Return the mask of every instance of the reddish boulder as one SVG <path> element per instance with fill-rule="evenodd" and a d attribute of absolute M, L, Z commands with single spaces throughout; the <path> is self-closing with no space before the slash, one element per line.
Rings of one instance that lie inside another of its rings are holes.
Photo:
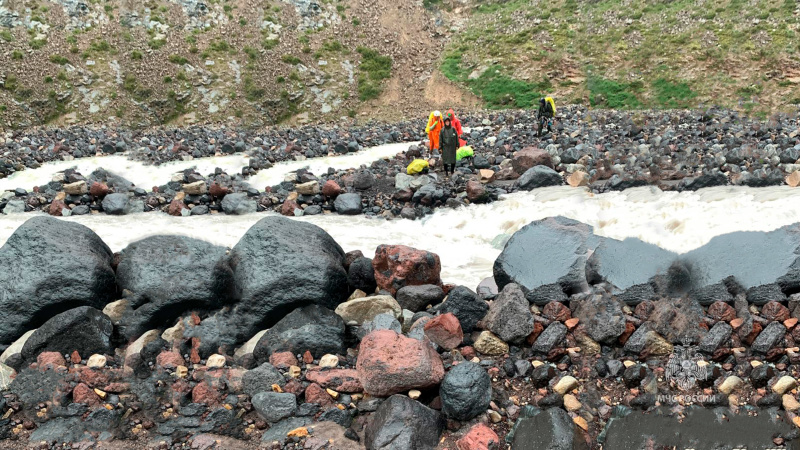
<path fill-rule="evenodd" d="M 380 245 L 376 250 L 373 260 L 373 267 L 375 271 L 375 279 L 379 287 L 388 291 L 394 296 L 399 289 L 405 286 L 430 284 L 441 285 L 440 273 L 441 267 L 439 256 L 433 253 L 401 245 Z"/>
<path fill-rule="evenodd" d="M 471 180 L 467 182 L 466 187 L 467 198 L 473 203 L 479 203 L 483 202 L 487 200 L 488 196 L 485 186 L 479 181 L 475 180 Z"/>
<path fill-rule="evenodd" d="M 37 362 L 40 369 L 55 368 L 61 366 L 66 366 L 66 362 L 63 356 L 58 352 L 44 352 L 39 354 L 37 358 Z"/>
<path fill-rule="evenodd" d="M 297 358 L 290 352 L 277 352 L 270 355 L 269 360 L 270 364 L 277 368 L 283 368 L 285 369 L 291 366 L 299 366 Z"/>
<path fill-rule="evenodd" d="M 182 210 L 187 209 L 186 204 L 181 200 L 175 197 L 170 203 L 168 207 L 168 214 L 172 216 L 182 216 Z"/>
<path fill-rule="evenodd" d="M 72 394 L 73 398 L 73 402 L 85 404 L 91 407 L 99 406 L 101 404 L 101 400 L 99 396 L 95 393 L 93 389 L 83 383 L 79 383 L 74 389 Z"/>
<path fill-rule="evenodd" d="M 444 368 L 440 357 L 427 340 L 418 340 L 406 337 L 391 330 L 377 330 L 364 337 L 359 347 L 359 353 L 356 369 L 365 392 L 375 396 L 388 396 L 414 389 L 423 389 L 437 385 L 444 378 Z"/>
<path fill-rule="evenodd" d="M 485 424 L 480 423 L 473 426 L 465 436 L 457 441 L 456 444 L 458 450 L 494 450 L 500 448 L 500 440 L 497 434 Z"/>
<path fill-rule="evenodd" d="M 393 199 L 402 202 L 407 202 L 412 200 L 414 192 L 410 189 L 404 189 L 396 191 L 393 195 Z"/>
<path fill-rule="evenodd" d="M 527 147 L 515 153 L 512 159 L 512 168 L 516 174 L 521 175 L 531 168 L 538 165 L 543 165 L 550 168 L 554 168 L 551 157 L 545 150 L 533 147 Z"/>
<path fill-rule="evenodd" d="M 437 316 L 429 321 L 424 325 L 424 334 L 434 343 L 447 350 L 451 350 L 458 347 L 463 342 L 463 332 L 460 323 L 455 315 L 451 313 L 447 313 L 442 315 Z"/>
<path fill-rule="evenodd" d="M 197 384 L 192 390 L 192 401 L 195 403 L 200 403 L 208 405 L 216 405 L 220 403 L 222 398 L 222 395 L 205 381 L 204 381 Z"/>
<path fill-rule="evenodd" d="M 318 384 L 312 382 L 305 390 L 305 402 L 319 405 L 323 407 L 330 406 L 334 404 L 333 398 L 329 395 L 325 389 Z"/>
<path fill-rule="evenodd" d="M 310 381 L 318 384 L 323 387 L 346 393 L 359 393 L 364 391 L 357 371 L 352 369 L 333 369 L 329 370 L 311 369 L 306 372 L 306 379 Z"/>
<path fill-rule="evenodd" d="M 283 216 L 288 216 L 292 217 L 295 216 L 294 210 L 301 208 L 296 201 L 288 199 L 283 202 L 280 212 Z"/>
<path fill-rule="evenodd" d="M 777 321 L 782 322 L 788 319 L 790 315 L 788 308 L 784 306 L 780 303 L 776 301 L 771 301 L 764 305 L 761 311 L 762 316 L 766 319 L 770 321 Z"/>
<path fill-rule="evenodd" d="M 61 200 L 54 200 L 49 207 L 48 212 L 51 216 L 55 216 L 59 217 L 62 216 L 62 210 L 67 209 L 67 205 Z"/>
<path fill-rule="evenodd" d="M 323 185 L 322 190 L 322 194 L 327 197 L 332 198 L 337 196 L 341 193 L 342 189 L 336 181 L 332 180 L 327 180 Z"/>
<path fill-rule="evenodd" d="M 707 313 L 709 317 L 717 321 L 722 321 L 729 322 L 736 318 L 736 312 L 734 308 L 730 305 L 722 301 L 715 301 L 709 308 Z"/>
<path fill-rule="evenodd" d="M 97 197 L 105 197 L 109 193 L 109 189 L 107 185 L 103 183 L 97 182 L 93 182 L 89 190 L 90 195 Z"/>
<path fill-rule="evenodd" d="M 570 310 L 567 306 L 562 303 L 555 301 L 551 301 L 545 305 L 542 311 L 542 315 L 546 318 L 552 321 L 556 321 L 563 322 L 571 318 L 571 314 Z"/>
<path fill-rule="evenodd" d="M 228 192 L 227 188 L 220 185 L 216 183 L 213 183 L 209 188 L 209 193 L 212 197 L 219 198 L 224 197 L 227 193 Z"/>
<path fill-rule="evenodd" d="M 156 359 L 157 366 L 166 369 L 174 369 L 179 366 L 185 365 L 185 362 L 183 358 L 178 352 L 170 351 L 164 351 L 158 355 Z"/>

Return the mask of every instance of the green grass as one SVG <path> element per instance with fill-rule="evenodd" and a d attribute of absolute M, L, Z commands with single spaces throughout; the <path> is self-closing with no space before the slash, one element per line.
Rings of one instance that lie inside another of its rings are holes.
<path fill-rule="evenodd" d="M 162 39 L 152 39 L 148 41 L 148 46 L 153 50 L 158 50 L 163 47 L 166 43 L 166 40 Z"/>
<path fill-rule="evenodd" d="M 130 56 L 132 60 L 140 60 L 143 58 L 143 54 L 139 51 L 137 50 L 135 50 L 131 52 Z"/>
<path fill-rule="evenodd" d="M 41 49 L 43 47 L 47 44 L 47 40 L 45 39 L 34 39 L 29 42 L 30 47 L 35 50 Z"/>
<path fill-rule="evenodd" d="M 22 60 L 23 58 L 23 54 L 22 52 L 18 50 L 14 50 L 11 55 L 11 58 L 14 60 Z"/>
<path fill-rule="evenodd" d="M 358 85 L 359 99 L 365 101 L 379 97 L 383 89 L 382 84 L 383 80 L 390 78 L 393 64 L 391 57 L 379 54 L 376 50 L 364 47 L 358 47 L 357 51 L 361 56 L 361 61 L 359 67 Z"/>
<path fill-rule="evenodd" d="M 89 50 L 93 52 L 103 53 L 108 52 L 115 53 L 112 47 L 107 41 L 103 40 L 94 40 L 90 45 Z"/>
<path fill-rule="evenodd" d="M 281 60 L 285 63 L 292 65 L 296 65 L 301 63 L 301 60 L 293 55 L 288 54 L 284 54 L 283 56 L 282 54 Z"/>
<path fill-rule="evenodd" d="M 13 34 L 10 31 L 6 30 L 0 30 L 0 39 L 7 42 L 10 42 L 14 40 Z"/>
<path fill-rule="evenodd" d="M 169 56 L 168 60 L 172 63 L 180 65 L 184 65 L 188 63 L 188 59 L 180 55 L 174 54 Z"/>
<path fill-rule="evenodd" d="M 652 83 L 652 90 L 655 95 L 655 99 L 656 103 L 659 107 L 671 109 L 680 108 L 686 108 L 692 106 L 694 98 L 698 95 L 690 87 L 688 83 L 684 82 L 671 82 L 663 78 L 659 78 Z"/>
<path fill-rule="evenodd" d="M 599 77 L 590 77 L 587 82 L 587 86 L 590 93 L 589 99 L 591 106 L 596 107 L 619 109 L 625 109 L 640 108 L 642 104 L 637 95 L 641 92 L 641 85 L 632 83 L 623 83 Z"/>
<path fill-rule="evenodd" d="M 55 64 L 64 65 L 70 62 L 69 61 L 69 60 L 63 56 L 54 54 L 50 56 L 49 61 L 55 63 Z"/>

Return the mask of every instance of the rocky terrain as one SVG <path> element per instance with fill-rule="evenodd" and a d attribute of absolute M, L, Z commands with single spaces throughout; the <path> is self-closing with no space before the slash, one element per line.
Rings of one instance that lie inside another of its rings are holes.
<path fill-rule="evenodd" d="M 262 218 L 231 250 L 181 236 L 151 236 L 115 254 L 85 226 L 44 216 L 23 223 L 0 250 L 3 319 L 0 323 L 1 434 L 6 448 L 186 448 L 425 449 L 650 448 L 654 445 L 737 445 L 749 448 L 791 448 L 800 434 L 798 319 L 800 314 L 797 224 L 767 233 L 736 233 L 715 238 L 706 246 L 680 256 L 634 239 L 619 241 L 595 235 L 588 225 L 558 217 L 533 222 L 514 235 L 495 263 L 494 274 L 476 286 L 454 286 L 441 279 L 439 255 L 404 246 L 380 245 L 371 260 L 355 249 L 347 252 L 317 226 L 279 217 Z"/>
<path fill-rule="evenodd" d="M 413 157 L 431 158 L 435 168 L 440 167 L 439 153 L 427 151 L 422 121 L 343 127 L 314 126 L 297 129 L 271 129 L 261 133 L 199 127 L 142 131 L 79 127 L 62 130 L 45 129 L 5 135 L 0 175 L 6 176 L 53 161 L 68 160 L 97 155 L 121 154 L 152 164 L 238 153 L 249 155 L 249 165 L 237 173 L 199 173 L 189 168 L 156 186 L 135 186 L 111 167 L 84 174 L 70 170 L 53 174 L 53 181 L 41 186 L 23 186 L 0 193 L 0 208 L 5 214 L 39 210 L 57 216 L 94 213 L 123 214 L 145 211 L 162 211 L 176 216 L 214 213 L 241 214 L 267 210 L 291 216 L 328 213 L 373 215 L 388 218 L 420 218 L 439 208 L 494 201 L 507 193 L 566 184 L 600 193 L 653 184 L 664 190 L 697 190 L 705 187 L 731 185 L 756 187 L 800 184 L 800 123 L 797 116 L 778 114 L 766 121 L 752 120 L 726 110 L 631 113 L 575 107 L 564 109 L 552 135 L 536 137 L 535 115 L 525 111 L 464 116 L 465 138 L 475 151 L 474 161 L 460 161 L 455 176 L 445 179 L 441 173 L 409 177 L 404 170 Z M 247 179 L 281 161 L 300 161 L 330 155 L 343 155 L 386 143 L 409 142 L 407 151 L 354 168 L 315 173 L 303 169 L 290 173 L 276 186 L 250 186 Z"/>

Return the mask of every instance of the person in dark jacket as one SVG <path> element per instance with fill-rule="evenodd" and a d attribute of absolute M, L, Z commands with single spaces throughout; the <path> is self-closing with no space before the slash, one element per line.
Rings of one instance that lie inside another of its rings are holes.
<path fill-rule="evenodd" d="M 456 162 L 456 156 L 459 145 L 459 139 L 456 129 L 452 126 L 452 122 L 450 118 L 445 118 L 443 127 L 440 133 L 439 141 L 445 173 L 445 177 L 449 174 L 453 174 Z"/>
<path fill-rule="evenodd" d="M 544 127 L 546 126 L 549 133 L 552 133 L 552 127 L 553 119 L 555 115 L 554 104 L 551 98 L 541 98 L 539 102 L 538 118 L 539 120 L 539 128 L 536 136 L 540 137 L 543 135 Z"/>

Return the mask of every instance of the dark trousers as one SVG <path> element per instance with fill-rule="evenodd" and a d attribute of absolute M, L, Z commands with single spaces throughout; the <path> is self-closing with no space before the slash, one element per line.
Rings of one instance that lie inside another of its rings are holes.
<path fill-rule="evenodd" d="M 454 173 L 455 164 L 444 164 L 444 168 L 445 174 L 452 173 Z"/>

